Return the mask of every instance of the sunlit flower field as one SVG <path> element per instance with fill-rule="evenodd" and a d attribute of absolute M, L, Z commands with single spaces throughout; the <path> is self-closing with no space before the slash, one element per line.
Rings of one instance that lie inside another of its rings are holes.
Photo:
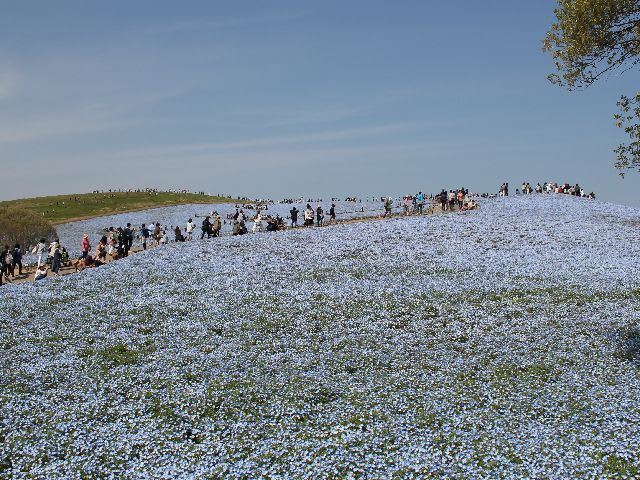
<path fill-rule="evenodd" d="M 640 474 L 640 279 L 639 210 L 576 198 L 543 195 L 483 201 L 478 211 L 203 240 L 154 249 L 81 274 L 0 288 L 0 478 L 488 478 L 638 478 Z"/>

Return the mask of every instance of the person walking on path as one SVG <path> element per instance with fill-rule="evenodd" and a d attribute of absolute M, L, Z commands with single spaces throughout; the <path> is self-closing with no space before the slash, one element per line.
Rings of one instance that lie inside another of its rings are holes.
<path fill-rule="evenodd" d="M 316 214 L 317 226 L 319 227 L 323 226 L 324 212 L 321 206 L 319 204 L 316 209 Z"/>
<path fill-rule="evenodd" d="M 464 194 L 464 189 L 460 189 L 457 193 L 457 197 L 458 209 L 461 211 L 464 203 L 465 192 Z"/>
<path fill-rule="evenodd" d="M 143 250 L 147 250 L 147 241 L 150 235 L 150 231 L 149 230 L 144 223 L 141 226 L 140 233 L 140 237 L 142 242 Z"/>
<path fill-rule="evenodd" d="M 19 244 L 15 244 L 13 251 L 13 259 L 11 267 L 11 272 L 13 277 L 15 277 L 15 269 L 17 265 L 19 269 L 18 275 L 22 275 L 22 257 L 23 255 Z"/>
<path fill-rule="evenodd" d="M 86 258 L 88 255 L 90 251 L 91 247 L 89 239 L 89 234 L 85 233 L 82 240 L 81 245 L 82 258 Z"/>
<path fill-rule="evenodd" d="M 329 211 L 329 217 L 328 224 L 330 224 L 336 221 L 335 204 L 332 204 Z"/>
<path fill-rule="evenodd" d="M 298 223 L 298 216 L 299 210 L 294 206 L 290 211 L 291 223 L 291 227 L 296 227 L 298 226 L 297 221 Z"/>
<path fill-rule="evenodd" d="M 443 189 L 439 195 L 439 200 L 441 205 L 441 209 L 443 212 L 447 210 L 447 194 L 445 189 Z"/>
<path fill-rule="evenodd" d="M 416 201 L 417 199 L 417 205 L 419 213 L 419 214 L 423 214 L 424 200 L 424 196 L 422 192 L 420 191 L 417 196 Z"/>

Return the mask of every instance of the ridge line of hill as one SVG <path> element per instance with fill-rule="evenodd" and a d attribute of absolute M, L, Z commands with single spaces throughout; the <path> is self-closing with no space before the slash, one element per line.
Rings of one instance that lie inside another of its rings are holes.
<path fill-rule="evenodd" d="M 5 207 L 23 208 L 40 215 L 54 225 L 63 223 L 143 210 L 179 205 L 200 203 L 205 204 L 238 203 L 244 203 L 248 201 L 242 199 L 191 193 L 137 191 L 139 192 L 109 192 L 55 195 L 49 196 L 0 201 L 0 208 Z"/>

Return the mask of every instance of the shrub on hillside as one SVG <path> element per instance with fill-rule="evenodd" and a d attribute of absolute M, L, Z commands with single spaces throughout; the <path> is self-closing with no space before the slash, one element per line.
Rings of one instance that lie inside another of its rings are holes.
<path fill-rule="evenodd" d="M 36 244 L 42 238 L 48 240 L 52 240 L 57 237 L 57 233 L 53 225 L 48 221 L 37 214 L 29 210 L 13 207 L 0 207 L 0 245 L 13 245 L 18 242 L 25 249 Z"/>

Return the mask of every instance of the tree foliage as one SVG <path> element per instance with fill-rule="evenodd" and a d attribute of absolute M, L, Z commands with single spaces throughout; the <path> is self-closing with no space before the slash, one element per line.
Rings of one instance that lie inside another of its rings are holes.
<path fill-rule="evenodd" d="M 637 66 L 640 61 L 640 0 L 559 0 L 555 13 L 557 21 L 553 23 L 544 41 L 544 50 L 550 52 L 554 60 L 557 71 L 548 77 L 551 82 L 571 90 L 586 88 L 616 70 L 627 71 Z M 640 92 L 630 97 L 622 96 L 618 104 L 620 112 L 615 115 L 616 125 L 623 129 L 629 137 L 629 142 L 621 145 L 615 151 L 617 155 L 616 167 L 620 169 L 622 175 L 627 169 L 640 168 Z"/>
<path fill-rule="evenodd" d="M 37 243 L 39 239 L 52 240 L 57 236 L 56 231 L 52 224 L 35 213 L 31 211 L 24 209 L 12 207 L 0 207 L 0 245 L 11 245 L 18 243 L 25 249 Z"/>

